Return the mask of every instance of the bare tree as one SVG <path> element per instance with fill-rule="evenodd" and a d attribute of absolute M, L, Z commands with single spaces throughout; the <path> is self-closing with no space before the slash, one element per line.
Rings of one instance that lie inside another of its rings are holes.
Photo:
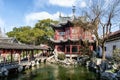
<path fill-rule="evenodd" d="M 110 33 L 111 33 L 111 27 L 116 21 L 117 23 L 118 18 L 120 17 L 119 12 L 120 14 L 120 0 L 88 0 L 90 1 L 87 8 L 85 10 L 84 8 L 85 16 L 87 16 L 88 21 L 91 21 L 89 22 L 91 23 L 86 26 L 93 27 L 95 28 L 92 30 L 92 33 L 94 33 L 96 37 L 96 43 L 97 47 L 98 45 L 102 47 L 102 59 L 105 60 L 105 43 L 108 38 Z M 102 32 L 97 31 L 99 30 Z M 101 33 L 103 34 L 100 34 Z"/>

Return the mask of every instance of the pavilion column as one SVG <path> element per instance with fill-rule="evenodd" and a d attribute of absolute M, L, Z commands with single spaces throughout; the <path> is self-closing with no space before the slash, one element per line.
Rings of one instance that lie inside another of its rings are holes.
<path fill-rule="evenodd" d="M 24 50 L 21 50 L 22 55 L 22 59 L 24 59 Z"/>
<path fill-rule="evenodd" d="M 28 62 L 30 62 L 30 51 L 27 51 L 27 54 Z"/>
<path fill-rule="evenodd" d="M 80 52 L 79 48 L 79 45 L 77 45 L 77 51 L 79 55 L 79 50 Z"/>
<path fill-rule="evenodd" d="M 2 52 L 3 56 L 3 61 L 5 65 L 6 62 L 6 53 L 4 49 Z"/>
<path fill-rule="evenodd" d="M 81 51 L 81 46 L 79 46 L 79 53 L 81 56 L 81 52 L 80 49 Z"/>
<path fill-rule="evenodd" d="M 5 64 L 7 61 L 7 50 L 5 50 Z"/>
<path fill-rule="evenodd" d="M 11 50 L 10 49 L 11 59 L 11 64 L 13 61 L 13 52 L 15 51 Z"/>
<path fill-rule="evenodd" d="M 19 51 L 18 54 L 18 62 L 20 65 L 21 61 L 21 55 L 22 51 Z"/>
<path fill-rule="evenodd" d="M 70 38 L 72 38 L 72 28 L 70 26 Z"/>
<path fill-rule="evenodd" d="M 72 45 L 70 45 L 70 59 L 72 59 Z"/>
<path fill-rule="evenodd" d="M 90 45 L 90 51 L 93 51 L 93 47 L 94 46 Z M 90 53 L 89 52 L 89 54 L 90 54 Z"/>

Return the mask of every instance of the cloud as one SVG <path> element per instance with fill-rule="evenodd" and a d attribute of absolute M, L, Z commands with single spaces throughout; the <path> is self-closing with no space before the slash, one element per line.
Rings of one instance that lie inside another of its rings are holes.
<path fill-rule="evenodd" d="M 51 14 L 47 12 L 43 11 L 44 12 L 33 12 L 29 14 L 28 13 L 25 17 L 25 21 L 27 25 L 31 24 L 29 25 L 35 25 L 33 24 L 39 20 L 48 19 L 49 18 L 54 20 L 58 20 L 59 16 L 59 12 L 57 12 L 53 14 Z"/>
<path fill-rule="evenodd" d="M 3 27 L 5 23 L 0 17 L 0 27 Z"/>
<path fill-rule="evenodd" d="M 78 6 L 81 7 L 86 7 L 86 3 L 85 0 L 34 0 L 34 7 L 37 8 L 41 8 L 47 6 L 53 5 L 53 6 L 66 7 Z"/>
<path fill-rule="evenodd" d="M 59 16 L 60 12 L 57 12 L 53 14 L 51 14 L 47 12 L 43 11 L 44 12 L 33 12 L 29 14 L 28 13 L 25 17 L 25 21 L 26 25 L 30 25 L 31 26 L 35 25 L 35 23 L 39 20 L 48 19 L 49 18 L 54 20 L 58 20 L 59 18 Z M 72 14 L 67 15 L 63 13 L 61 13 L 61 16 L 71 16 Z"/>
<path fill-rule="evenodd" d="M 59 6 L 64 7 L 70 7 L 74 5 L 76 4 L 74 3 L 78 0 L 49 0 L 49 2 L 50 4 Z"/>
<path fill-rule="evenodd" d="M 84 1 L 82 1 L 80 5 L 80 7 L 86 7 L 86 2 Z"/>
<path fill-rule="evenodd" d="M 33 3 L 35 8 L 39 8 L 43 7 L 47 5 L 49 5 L 48 0 L 34 0 Z"/>
<path fill-rule="evenodd" d="M 86 7 L 86 2 L 83 0 L 49 0 L 49 2 L 50 4 L 62 7 L 72 7 L 73 5 L 81 7 L 81 8 Z"/>
<path fill-rule="evenodd" d="M 87 5 L 86 1 L 87 2 L 89 1 L 85 0 L 76 0 L 75 5 L 76 6 L 82 8 L 86 7 Z"/>
<path fill-rule="evenodd" d="M 0 18 L 0 31 L 3 33 L 5 30 L 4 31 L 5 27 L 5 23 L 4 20 Z M 4 34 L 2 34 L 2 35 L 3 35 Z"/>

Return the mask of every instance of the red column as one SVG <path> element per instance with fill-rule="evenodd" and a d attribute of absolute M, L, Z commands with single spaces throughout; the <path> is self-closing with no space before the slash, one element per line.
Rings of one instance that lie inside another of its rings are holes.
<path fill-rule="evenodd" d="M 21 62 L 21 52 L 19 52 L 18 55 L 18 61 L 20 65 Z"/>
<path fill-rule="evenodd" d="M 59 32 L 56 30 L 55 32 L 56 40 L 59 40 Z"/>
<path fill-rule="evenodd" d="M 79 55 L 79 45 L 77 45 L 77 51 Z"/>
<path fill-rule="evenodd" d="M 67 36 L 66 32 L 66 28 L 64 34 L 64 39 L 66 39 L 66 34 Z"/>
<path fill-rule="evenodd" d="M 72 38 L 72 28 L 70 26 L 70 38 Z"/>
<path fill-rule="evenodd" d="M 93 50 L 93 46 L 91 44 L 90 49 L 92 52 Z"/>
<path fill-rule="evenodd" d="M 72 55 L 71 57 L 72 53 L 72 45 L 70 45 L 70 59 L 72 59 Z"/>
<path fill-rule="evenodd" d="M 28 62 L 30 62 L 30 53 L 28 53 L 27 59 L 28 57 Z"/>
<path fill-rule="evenodd" d="M 5 50 L 2 50 L 2 52 L 3 62 L 6 63 L 6 54 Z"/>

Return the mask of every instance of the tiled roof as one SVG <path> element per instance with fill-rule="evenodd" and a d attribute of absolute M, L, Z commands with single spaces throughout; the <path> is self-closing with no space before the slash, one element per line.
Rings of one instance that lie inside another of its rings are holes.
<path fill-rule="evenodd" d="M 55 40 L 51 38 L 50 37 L 50 41 L 54 42 L 55 43 L 64 43 L 70 41 L 74 42 L 82 40 L 80 41 L 84 41 L 84 39 L 69 39 L 71 38 L 59 40 Z M 93 40 L 87 40 L 91 43 L 96 42 Z"/>
<path fill-rule="evenodd" d="M 116 40 L 120 40 L 120 30 L 118 30 L 118 31 L 110 33 L 108 37 L 107 42 Z"/>
<path fill-rule="evenodd" d="M 68 27 L 70 27 L 65 25 L 71 25 L 69 26 L 73 25 L 73 21 L 77 21 L 81 20 L 82 22 L 86 22 L 86 17 L 84 16 L 80 16 L 82 17 L 78 17 L 74 19 L 71 18 L 73 17 L 60 17 L 60 19 L 58 24 L 52 24 L 51 22 L 51 27 L 54 28 L 55 28 Z"/>
<path fill-rule="evenodd" d="M 119 30 L 115 32 L 112 32 L 109 36 L 109 37 L 114 36 L 120 34 L 120 30 Z"/>
<path fill-rule="evenodd" d="M 69 27 L 71 25 L 73 25 L 71 21 L 67 20 L 69 21 L 61 22 L 63 23 L 53 24 L 51 22 L 50 26 L 53 28 L 58 28 L 65 27 Z M 69 25 L 69 26 L 65 26 L 68 25 Z"/>
<path fill-rule="evenodd" d="M 20 49 L 27 50 L 25 49 L 29 50 L 38 49 L 42 49 L 43 51 L 43 49 L 47 50 L 49 48 L 39 46 L 29 45 L 22 44 L 14 43 L 6 43 L 0 42 L 0 49 L 18 49 L 22 50 Z"/>
<path fill-rule="evenodd" d="M 28 49 L 27 50 L 39 49 L 43 50 L 43 49 L 47 50 L 49 48 L 47 47 L 39 46 L 29 45 L 21 44 L 16 38 L 10 37 L 12 38 L 6 37 L 0 37 L 0 49 L 18 49 L 22 50 L 20 49 L 24 50 Z"/>
<path fill-rule="evenodd" d="M 10 37 L 0 37 L 0 42 L 4 42 L 13 43 L 19 43 L 19 42 L 16 38 Z"/>

